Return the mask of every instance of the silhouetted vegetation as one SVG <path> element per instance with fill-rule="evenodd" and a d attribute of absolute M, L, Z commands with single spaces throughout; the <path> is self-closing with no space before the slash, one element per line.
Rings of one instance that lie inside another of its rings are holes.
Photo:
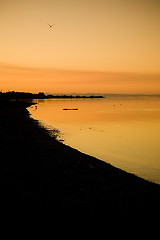
<path fill-rule="evenodd" d="M 7 92 L 0 92 L 0 99 L 8 99 L 12 100 L 11 99 L 15 100 L 22 99 L 43 99 L 60 98 L 105 98 L 102 96 L 90 96 L 74 95 L 54 95 L 48 94 L 50 95 L 45 95 L 44 92 L 40 92 L 37 94 L 35 94 L 27 92 L 20 92 L 11 91 Z"/>
<path fill-rule="evenodd" d="M 85 98 L 83 99 L 88 98 L 105 98 L 102 96 L 95 96 L 91 95 L 93 96 L 78 95 L 47 95 L 46 98 L 79 98 L 77 99 L 81 98 Z"/>
<path fill-rule="evenodd" d="M 42 92 L 38 92 L 40 93 L 36 94 L 25 92 L 20 92 L 10 91 L 12 92 L 8 91 L 10 92 L 3 92 L 5 93 L 0 92 L 0 99 L 12 99 L 16 100 L 21 99 L 41 99 L 46 98 L 45 94 Z"/>

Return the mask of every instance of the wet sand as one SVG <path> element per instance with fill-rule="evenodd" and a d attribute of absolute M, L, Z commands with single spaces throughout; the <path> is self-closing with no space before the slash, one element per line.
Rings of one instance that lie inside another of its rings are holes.
<path fill-rule="evenodd" d="M 0 200 L 1 216 L 41 217 L 54 218 L 67 219 L 71 218 L 76 220 L 80 218 L 97 221 L 104 219 L 111 222 L 116 221 L 120 223 L 125 222 L 138 222 L 142 225 L 150 225 L 159 218 L 160 210 L 160 185 L 149 182 L 133 175 L 123 171 L 95 158 L 82 153 L 59 142 L 48 134 L 47 130 L 39 126 L 38 122 L 29 117 L 29 113 L 26 109 L 29 105 L 28 103 L 18 102 L 0 101 L 0 173 L 0 178 L 1 198 Z"/>

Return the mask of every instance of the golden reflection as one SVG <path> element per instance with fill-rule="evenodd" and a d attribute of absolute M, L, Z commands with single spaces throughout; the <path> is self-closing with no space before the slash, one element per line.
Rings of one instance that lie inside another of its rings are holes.
<path fill-rule="evenodd" d="M 43 116 L 43 119 L 48 122 L 59 123 L 64 123 L 75 122 L 77 125 L 79 122 L 87 124 L 89 122 L 100 121 L 98 122 L 114 121 L 118 121 L 123 120 L 121 121 L 133 120 L 160 119 L 160 100 L 158 99 L 153 100 L 147 99 L 141 100 L 127 99 L 119 99 L 115 100 L 104 98 L 106 99 L 61 99 L 39 100 L 38 103 L 38 111 L 32 111 L 35 117 L 40 118 Z M 78 111 L 63 111 L 64 108 L 72 109 L 73 108 L 78 108 Z M 37 102 L 37 100 L 34 101 Z"/>
<path fill-rule="evenodd" d="M 81 151 L 101 159 L 125 170 L 136 174 L 147 179 L 160 183 L 160 151 L 159 147 L 160 137 L 160 99 L 152 98 L 119 98 L 115 99 L 109 98 L 103 99 L 76 99 L 40 100 L 37 105 L 37 109 L 33 106 L 30 110 L 33 117 L 40 120 L 45 124 L 54 128 L 58 128 L 63 135 L 64 143 L 80 150 Z M 78 111 L 64 111 L 63 108 L 78 108 Z"/>

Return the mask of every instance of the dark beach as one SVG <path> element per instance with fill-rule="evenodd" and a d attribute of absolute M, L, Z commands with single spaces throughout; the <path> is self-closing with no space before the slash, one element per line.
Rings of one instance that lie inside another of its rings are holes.
<path fill-rule="evenodd" d="M 53 219 L 58 218 L 67 220 L 68 218 L 77 219 L 81 217 L 85 219 L 97 221 L 104 218 L 106 221 L 131 222 L 138 222 L 142 225 L 151 225 L 159 217 L 160 211 L 160 185 L 149 182 L 112 166 L 91 156 L 86 155 L 59 142 L 55 138 L 50 136 L 47 130 L 39 126 L 38 122 L 30 118 L 27 108 L 31 105 L 29 103 L 12 101 L 0 101 L 0 178 L 1 198 L 0 202 L 1 210 L 1 216 L 41 217 L 45 217 Z"/>

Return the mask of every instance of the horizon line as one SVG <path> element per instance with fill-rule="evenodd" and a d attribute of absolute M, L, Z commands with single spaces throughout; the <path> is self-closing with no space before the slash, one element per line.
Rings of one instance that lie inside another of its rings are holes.
<path fill-rule="evenodd" d="M 142 93 L 100 93 L 96 92 L 80 93 L 76 92 L 64 93 L 66 92 L 59 93 L 55 93 L 57 92 L 53 93 L 49 92 L 37 91 L 37 93 L 33 91 L 34 92 L 24 91 L 16 91 L 12 90 L 4 91 L 0 90 L 0 93 L 7 93 L 11 92 L 20 93 L 30 93 L 32 94 L 43 93 L 47 95 L 53 95 L 58 96 L 65 95 L 69 96 L 70 95 L 78 95 L 82 96 L 89 95 L 97 95 L 104 96 L 102 95 L 113 96 L 159 96 L 160 98 L 160 93 L 156 94 Z"/>

